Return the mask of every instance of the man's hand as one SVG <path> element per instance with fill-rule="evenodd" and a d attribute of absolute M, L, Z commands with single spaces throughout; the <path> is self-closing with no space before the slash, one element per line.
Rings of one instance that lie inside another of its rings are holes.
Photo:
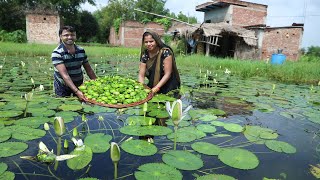
<path fill-rule="evenodd" d="M 75 94 L 76 94 L 80 101 L 82 101 L 86 102 L 87 101 L 87 97 L 86 99 L 84 95 L 79 89 Z"/>

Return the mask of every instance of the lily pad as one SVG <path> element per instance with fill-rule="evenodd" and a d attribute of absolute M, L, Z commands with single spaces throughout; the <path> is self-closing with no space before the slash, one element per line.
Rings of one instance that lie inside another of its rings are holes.
<path fill-rule="evenodd" d="M 151 111 L 147 114 L 150 116 L 158 118 L 168 118 L 169 116 L 168 112 L 164 109 L 156 109 Z"/>
<path fill-rule="evenodd" d="M 187 120 L 182 120 L 181 122 L 180 120 L 178 127 L 185 127 L 190 126 L 190 122 L 186 121 Z M 169 120 L 165 120 L 167 121 L 165 122 L 167 125 L 174 126 L 174 125 L 171 119 L 167 119 Z"/>
<path fill-rule="evenodd" d="M 93 134 L 90 134 L 85 138 L 84 143 L 85 145 L 90 147 L 91 148 L 93 153 L 103 153 L 107 151 L 110 147 L 110 145 L 109 143 L 112 138 L 112 136 L 110 135 L 106 135 L 102 133 L 97 133 Z"/>
<path fill-rule="evenodd" d="M 218 117 L 214 115 L 206 115 L 201 117 L 200 116 L 199 120 L 207 122 L 208 121 L 212 121 L 217 119 Z"/>
<path fill-rule="evenodd" d="M 220 126 L 220 127 L 225 125 L 225 123 L 220 121 L 212 121 L 211 124 L 215 126 Z"/>
<path fill-rule="evenodd" d="M 55 114 L 56 118 L 57 117 L 59 116 L 63 118 L 65 123 L 68 123 L 74 121 L 75 117 L 80 115 L 79 114 L 79 113 L 71 111 L 62 111 Z M 51 121 L 53 124 L 54 119 L 53 117 Z"/>
<path fill-rule="evenodd" d="M 162 160 L 167 164 L 178 169 L 185 170 L 195 170 L 199 169 L 203 166 L 203 162 L 200 157 L 197 156 L 187 151 L 183 151 L 179 150 L 176 151 L 172 150 L 170 151 L 169 151 L 162 156 Z"/>
<path fill-rule="evenodd" d="M 7 110 L 5 111 L 0 111 L 0 118 L 1 118 L 16 117 L 22 115 L 23 113 L 23 111 L 11 110 Z"/>
<path fill-rule="evenodd" d="M 128 153 L 140 156 L 149 156 L 153 155 L 157 152 L 157 148 L 155 145 L 144 140 L 130 140 L 126 141 L 121 144 L 121 148 Z"/>
<path fill-rule="evenodd" d="M 2 128 L 0 131 L 0 142 L 3 142 L 9 139 L 10 139 L 12 133 L 11 132 L 11 131 L 6 128 Z"/>
<path fill-rule="evenodd" d="M 64 104 L 58 107 L 58 109 L 65 111 L 78 111 L 82 109 L 83 107 L 82 108 L 81 104 Z"/>
<path fill-rule="evenodd" d="M 144 164 L 138 167 L 138 170 L 140 171 L 135 171 L 134 175 L 137 180 L 147 180 L 154 179 L 173 180 L 177 180 L 182 179 L 183 176 L 182 175 L 180 171 L 173 167 L 163 163 L 147 163 L 149 164 Z"/>
<path fill-rule="evenodd" d="M 135 115 L 139 116 L 144 115 L 143 109 L 141 108 L 137 109 L 139 108 L 131 108 L 127 110 L 126 109 L 125 114 L 131 115 Z"/>
<path fill-rule="evenodd" d="M 28 118 L 24 118 L 17 120 L 16 120 L 14 124 L 22 126 L 27 126 L 33 128 L 37 128 L 41 125 L 45 123 L 50 121 L 50 119 L 46 117 L 26 117 Z"/>
<path fill-rule="evenodd" d="M 87 113 L 99 113 L 106 112 L 106 108 L 101 106 L 95 106 L 97 105 L 93 106 L 87 105 L 83 105 L 83 111 Z"/>
<path fill-rule="evenodd" d="M 224 149 L 219 153 L 218 158 L 225 164 L 235 168 L 246 170 L 253 169 L 257 167 L 259 163 L 259 161 L 256 155 L 251 152 L 250 151 L 238 148 L 231 148 L 229 149 Z"/>
<path fill-rule="evenodd" d="M 141 136 L 150 135 L 159 136 L 166 135 L 172 132 L 172 131 L 170 128 L 161 126 L 137 126 L 131 125 L 133 126 L 128 125 L 130 126 L 125 126 L 120 128 L 120 132 L 124 134 L 130 135 Z"/>
<path fill-rule="evenodd" d="M 175 98 L 162 94 L 158 94 L 154 96 L 149 102 L 165 102 L 169 101 L 172 102 L 176 100 Z"/>
<path fill-rule="evenodd" d="M 28 148 L 28 145 L 26 143 L 22 142 L 3 142 L 5 143 L 0 143 L 0 157 L 8 157 L 16 155 L 24 151 Z"/>
<path fill-rule="evenodd" d="M 0 175 L 6 171 L 8 167 L 7 164 L 1 162 L 0 165 Z"/>
<path fill-rule="evenodd" d="M 185 127 L 178 129 L 178 132 L 186 131 L 191 133 L 195 135 L 196 135 L 197 139 L 202 139 L 200 138 L 206 137 L 206 133 L 203 132 L 197 129 L 196 127 L 192 126 L 187 126 L 189 127 Z"/>
<path fill-rule="evenodd" d="M 9 180 L 14 180 L 15 178 L 15 174 L 14 173 L 10 171 L 7 171 L 1 174 L 0 175 L 0 179 Z"/>
<path fill-rule="evenodd" d="M 186 131 L 179 131 L 179 129 L 176 133 L 177 133 L 176 135 L 177 137 L 176 142 L 181 142 L 185 143 L 187 142 L 191 142 L 197 139 L 197 138 L 196 134 Z M 169 140 L 174 141 L 175 135 L 175 133 L 171 133 L 172 134 L 168 134 L 167 137 Z"/>
<path fill-rule="evenodd" d="M 46 135 L 46 131 L 43 130 L 30 128 L 31 127 L 21 126 L 16 125 L 14 126 L 7 127 L 10 132 L 11 130 L 12 136 L 12 138 L 19 140 L 26 141 L 40 138 Z"/>
<path fill-rule="evenodd" d="M 227 130 L 231 132 L 242 132 L 243 131 L 243 127 L 241 125 L 232 123 L 227 123 L 226 125 L 225 123 L 223 127 Z"/>
<path fill-rule="evenodd" d="M 266 146 L 270 149 L 277 152 L 282 152 L 290 154 L 295 153 L 296 153 L 296 148 L 286 142 L 274 140 L 269 140 L 265 142 Z"/>
<path fill-rule="evenodd" d="M 93 153 L 90 147 L 89 146 L 85 146 L 84 149 L 80 150 L 76 148 L 76 149 L 69 154 L 74 155 L 80 155 L 78 156 L 67 160 L 67 165 L 70 169 L 75 170 L 79 170 L 85 167 L 91 162 Z"/>
<path fill-rule="evenodd" d="M 278 136 L 278 134 L 274 131 L 271 129 L 265 128 L 258 126 L 252 126 L 246 125 L 244 129 L 245 129 L 243 133 L 244 133 L 244 135 L 248 140 L 257 144 L 264 144 L 264 143 L 266 140 L 261 137 L 266 137 L 267 133 L 268 134 L 272 134 L 273 137 L 277 138 Z M 270 136 L 267 136 L 268 138 L 266 139 L 269 139 Z"/>
<path fill-rule="evenodd" d="M 318 179 L 320 178 L 320 164 L 315 165 L 317 166 L 310 165 L 310 171 L 312 175 Z"/>
<path fill-rule="evenodd" d="M 205 133 L 213 133 L 217 131 L 217 129 L 213 126 L 205 124 L 200 124 L 196 126 L 197 129 Z"/>
<path fill-rule="evenodd" d="M 156 120 L 156 119 L 151 117 L 137 116 L 129 116 L 126 120 L 127 124 L 132 125 L 152 125 Z"/>
<path fill-rule="evenodd" d="M 227 175 L 221 174 L 209 174 L 207 175 L 206 175 L 198 177 L 197 178 L 196 180 L 236 180 L 235 178 Z"/>
<path fill-rule="evenodd" d="M 210 155 L 217 155 L 223 150 L 218 146 L 210 143 L 204 142 L 196 142 L 191 145 L 192 149 L 193 149 L 198 152 L 203 154 Z"/>

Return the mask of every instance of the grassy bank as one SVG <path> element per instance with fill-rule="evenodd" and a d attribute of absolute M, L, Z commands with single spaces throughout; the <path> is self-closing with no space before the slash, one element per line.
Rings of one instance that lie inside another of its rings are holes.
<path fill-rule="evenodd" d="M 227 69 L 231 71 L 231 75 L 239 76 L 244 78 L 257 77 L 264 77 L 268 79 L 291 83 L 300 83 L 317 85 L 320 80 L 320 61 L 307 62 L 303 61 L 293 62 L 286 61 L 283 65 L 274 65 L 261 61 L 227 59 L 211 57 L 207 57 L 200 55 L 194 55 L 190 56 L 177 56 L 177 62 L 179 69 L 189 69 L 193 71 L 199 71 L 200 69 L 204 71 L 208 70 L 213 72 L 219 70 L 223 70 Z M 6 43 L 0 42 L 0 56 L 34 57 L 43 56 L 49 58 L 53 49 L 57 46 L 55 45 L 33 44 L 28 44 Z M 101 57 L 120 56 L 129 56 L 133 58 L 124 58 L 127 60 L 131 60 L 137 62 L 137 57 L 139 54 L 139 48 L 106 47 L 100 46 L 87 46 L 83 45 L 90 59 L 97 59 Z"/>
<path fill-rule="evenodd" d="M 208 70 L 213 72 L 219 70 L 224 70 L 228 69 L 231 73 L 233 75 L 239 76 L 243 78 L 258 77 L 264 77 L 268 79 L 283 82 L 291 83 L 295 83 L 312 84 L 317 85 L 320 80 L 320 62 L 291 62 L 287 61 L 282 65 L 272 65 L 263 61 L 241 60 L 230 59 L 226 59 L 211 57 L 206 57 L 198 55 L 194 55 L 192 56 L 178 57 L 177 59 L 179 65 L 184 67 L 195 68 L 204 71 Z"/>
<path fill-rule="evenodd" d="M 42 44 L 32 44 L 18 43 L 14 43 L 0 42 L 0 56 L 22 56 L 28 57 L 41 56 L 50 57 L 52 52 L 54 48 L 56 48 L 58 44 L 54 45 Z M 127 48 L 115 47 L 93 46 L 88 46 L 82 45 L 80 46 L 84 47 L 89 57 L 100 57 L 114 55 L 138 55 L 140 51 L 140 49 L 136 48 Z"/>

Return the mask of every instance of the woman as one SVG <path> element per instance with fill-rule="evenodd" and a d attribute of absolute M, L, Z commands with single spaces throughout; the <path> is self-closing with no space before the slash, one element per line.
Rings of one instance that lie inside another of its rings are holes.
<path fill-rule="evenodd" d="M 153 93 L 167 93 L 172 90 L 179 89 L 180 85 L 180 77 L 177 69 L 175 60 L 173 52 L 171 48 L 163 43 L 160 38 L 159 35 L 154 32 L 147 31 L 143 34 L 142 41 L 142 45 L 140 58 L 139 75 L 138 82 L 143 83 L 146 76 L 149 81 L 147 85 L 151 88 Z"/>

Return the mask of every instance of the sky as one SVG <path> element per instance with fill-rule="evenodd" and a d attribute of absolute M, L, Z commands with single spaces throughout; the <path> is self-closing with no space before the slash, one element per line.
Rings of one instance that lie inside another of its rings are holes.
<path fill-rule="evenodd" d="M 312 46 L 320 46 L 320 35 L 319 31 L 320 27 L 320 10 L 320 0 L 242 0 L 244 1 L 268 5 L 267 16 L 267 26 L 276 27 L 286 26 L 290 26 L 294 23 L 304 23 L 304 31 L 302 41 L 302 47 L 305 48 Z M 167 0 L 165 7 L 176 14 L 177 14 L 181 11 L 183 14 L 196 17 L 200 23 L 203 22 L 204 17 L 204 13 L 195 11 L 195 7 L 206 2 L 210 2 L 210 0 Z M 107 5 L 108 0 L 95 0 L 97 6 L 93 6 L 86 4 L 82 6 L 83 10 L 87 10 L 92 12 L 103 7 Z"/>

